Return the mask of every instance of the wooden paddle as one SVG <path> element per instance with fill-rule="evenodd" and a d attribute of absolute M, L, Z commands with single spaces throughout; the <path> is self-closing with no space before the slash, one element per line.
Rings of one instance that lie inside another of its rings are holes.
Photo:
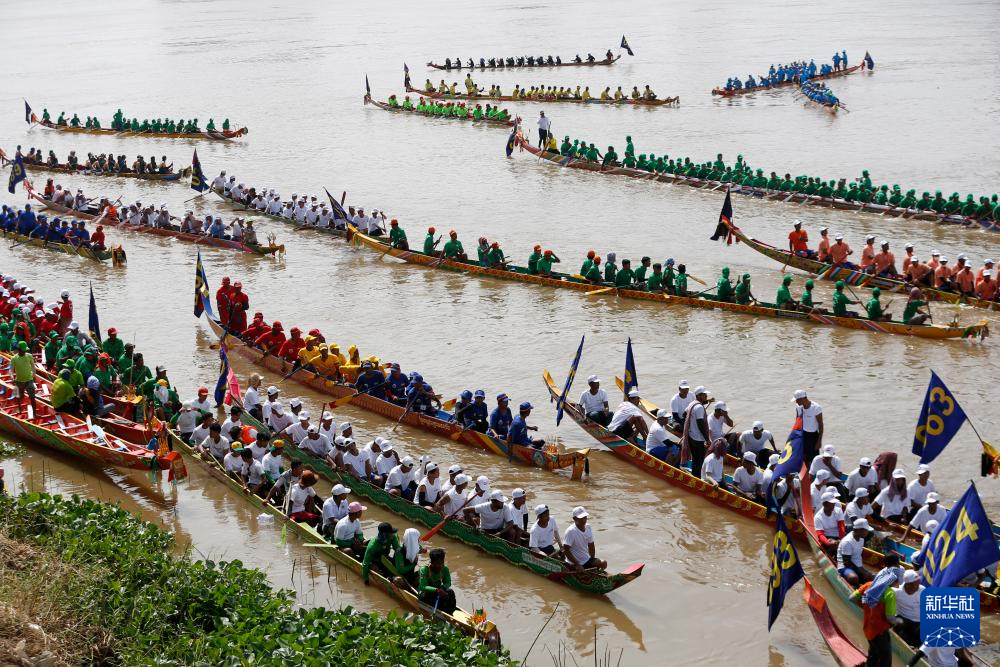
<path fill-rule="evenodd" d="M 699 278 L 690 274 L 685 274 L 689 277 L 688 278 L 704 286 L 708 285 L 707 284 L 706 282 Z"/>
<path fill-rule="evenodd" d="M 603 288 L 596 290 L 587 292 L 586 295 L 589 296 L 601 294 L 606 293 L 612 291 L 616 291 L 618 288 L 614 286 L 611 287 Z"/>
<path fill-rule="evenodd" d="M 414 391 L 413 397 L 410 398 L 406 406 L 404 411 L 396 422 L 391 429 L 391 432 L 395 432 L 398 427 L 404 418 L 411 412 L 414 401 L 417 395 L 416 391 Z"/>
<path fill-rule="evenodd" d="M 438 532 L 442 529 L 447 522 L 457 516 L 476 496 L 474 495 L 469 496 L 460 508 L 453 513 L 445 517 L 441 522 L 432 528 L 426 533 L 420 537 L 420 541 L 428 541 Z"/>

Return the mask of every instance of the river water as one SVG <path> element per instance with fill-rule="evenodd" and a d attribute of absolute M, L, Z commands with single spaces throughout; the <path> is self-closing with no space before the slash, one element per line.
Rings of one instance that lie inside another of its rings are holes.
<path fill-rule="evenodd" d="M 738 153 L 764 170 L 854 178 L 868 168 L 875 180 L 930 191 L 993 194 L 998 167 L 996 2 L 845 2 L 830 4 L 641 2 L 623 3 L 384 3 L 377 5 L 208 1 L 74 3 L 58 0 L 42 5 L 5 3 L 0 10 L 7 61 L 0 90 L 0 144 L 11 154 L 17 144 L 57 151 L 165 154 L 178 165 L 188 164 L 195 145 L 209 179 L 224 169 L 246 183 L 285 193 L 347 192 L 348 203 L 385 210 L 418 242 L 428 225 L 457 230 L 470 251 L 479 235 L 495 239 L 521 264 L 536 242 L 555 249 L 573 272 L 589 248 L 623 257 L 677 258 L 695 275 L 713 281 L 723 266 L 753 273 L 756 295 L 769 300 L 781 279 L 780 266 L 742 246 L 725 247 L 708 241 L 723 200 L 721 194 L 558 169 L 520 152 L 505 160 L 503 131 L 391 114 L 361 105 L 366 74 L 378 99 L 401 91 L 403 62 L 416 83 L 443 76 L 422 66 L 429 60 L 522 54 L 602 54 L 625 34 L 636 53 L 610 68 L 475 74 L 480 84 L 652 86 L 659 95 L 680 95 L 680 108 L 624 109 L 545 104 L 510 105 L 533 134 L 539 109 L 553 118 L 553 132 L 623 149 L 628 133 L 642 152 L 732 161 Z M 1000 438 L 1000 412 L 996 407 L 1000 360 L 993 340 L 934 342 L 568 293 L 415 268 L 265 219 L 258 233 L 274 232 L 289 251 L 281 261 L 206 249 L 202 254 L 213 291 L 224 274 L 243 281 L 254 309 L 289 326 L 321 327 L 329 338 L 419 371 L 448 396 L 470 387 L 532 401 L 541 435 L 575 448 L 594 445 L 571 420 L 557 427 L 540 375 L 545 367 L 561 380 L 583 333 L 586 344 L 574 393 L 596 372 L 611 392 L 631 336 L 643 395 L 666 405 L 679 379 L 709 386 L 743 429 L 759 418 L 782 440 L 794 417 L 790 393 L 801 386 L 825 409 L 827 436 L 849 468 L 862 456 L 895 449 L 907 471 L 916 467 L 908 448 L 931 368 L 941 374 L 985 438 Z M 771 634 L 766 631 L 765 591 L 771 531 L 677 490 L 599 451 L 592 455 L 592 477 L 581 484 L 402 427 L 392 436 L 398 448 L 489 476 L 497 489 L 524 487 L 532 505 L 546 501 L 563 527 L 576 504 L 590 509 L 599 552 L 617 571 L 636 561 L 647 563 L 642 578 L 602 600 L 580 595 L 445 539 L 461 603 L 486 607 L 516 657 L 522 657 L 549 615 L 554 614 L 528 660 L 540 666 L 563 647 L 580 660 L 609 650 L 628 665 L 701 664 L 806 665 L 831 659 L 796 589 Z M 208 558 L 238 558 L 267 570 L 276 585 L 297 589 L 301 603 L 389 611 L 394 602 L 333 569 L 293 538 L 284 546 L 275 527 L 258 524 L 254 511 L 190 466 L 192 478 L 175 489 L 134 474 L 103 470 L 34 447 L 5 465 L 8 485 L 113 499 L 163 525 Z M 218 374 L 210 330 L 190 316 L 194 247 L 112 231 L 130 253 L 128 269 L 116 270 L 23 247 L 3 253 L 3 267 L 51 299 L 68 287 L 84 321 L 88 282 L 93 284 L 104 326 L 115 325 L 154 365 L 162 362 L 185 398 Z M 996 233 L 735 198 L 735 221 L 752 234 L 780 246 L 797 217 L 815 237 L 823 224 L 858 248 L 867 232 L 918 248 L 978 259 L 1000 253 Z M 804 105 L 789 90 L 724 102 L 708 92 L 727 79 L 793 59 L 826 60 L 843 48 L 854 63 L 869 49 L 877 70 L 829 82 L 851 111 L 834 117 Z M 106 125 L 118 106 L 137 116 L 228 118 L 251 134 L 229 143 L 60 135 L 22 124 L 22 96 L 39 112 L 98 114 Z M 933 467 L 933 478 L 946 500 L 954 501 L 978 473 L 980 443 L 966 426 Z M 60 181 L 94 195 L 167 204 L 175 215 L 193 193 L 181 186 L 82 177 Z M 390 423 L 347 406 L 338 412 L 365 438 L 389 434 Z M 995 480 L 976 480 L 988 512 L 1000 520 L 1000 491 Z M 1000 625 L 989 619 L 981 656 L 1000 661 Z M 283 386 L 316 413 L 325 397 L 288 382 Z M 853 638 L 861 637 L 855 619 L 818 581 Z M 226 212 L 209 197 L 191 203 L 195 213 Z M 373 508 L 365 516 L 366 528 L 392 516 Z M 254 368 L 233 356 L 241 380 Z M 960 319 L 971 323 L 982 313 L 963 310 Z M 806 552 L 806 570 L 820 578 Z"/>

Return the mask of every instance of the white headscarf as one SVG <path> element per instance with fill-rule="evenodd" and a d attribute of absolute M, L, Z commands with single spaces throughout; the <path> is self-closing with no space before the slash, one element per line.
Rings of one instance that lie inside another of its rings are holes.
<path fill-rule="evenodd" d="M 420 532 L 415 528 L 409 528 L 404 531 L 403 538 L 403 547 L 405 551 L 405 556 L 408 561 L 412 562 L 416 562 L 419 552 L 420 545 L 419 544 Z"/>

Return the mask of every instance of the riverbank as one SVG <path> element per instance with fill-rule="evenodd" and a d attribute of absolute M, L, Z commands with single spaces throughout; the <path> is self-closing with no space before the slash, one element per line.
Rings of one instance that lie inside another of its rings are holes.
<path fill-rule="evenodd" d="M 415 665 L 420 664 L 515 665 L 506 654 L 497 656 L 445 625 L 390 614 L 386 617 L 345 609 L 296 608 L 291 592 L 272 590 L 263 571 L 244 567 L 240 561 L 193 560 L 188 554 L 176 554 L 172 535 L 116 507 L 88 500 L 26 493 L 16 498 L 0 497 L 0 667 L 19 664 L 18 655 L 36 659 L 47 653 L 53 664 L 141 665 L 146 664 L 282 665 L 291 664 Z"/>

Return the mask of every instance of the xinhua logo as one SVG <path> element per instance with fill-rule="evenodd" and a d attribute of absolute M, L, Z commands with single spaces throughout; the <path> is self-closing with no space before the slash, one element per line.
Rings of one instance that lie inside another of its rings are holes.
<path fill-rule="evenodd" d="M 921 592 L 921 617 L 920 634 L 924 644 L 934 648 L 967 648 L 976 645 L 980 639 L 980 601 L 977 589 L 966 587 L 929 587 Z"/>

